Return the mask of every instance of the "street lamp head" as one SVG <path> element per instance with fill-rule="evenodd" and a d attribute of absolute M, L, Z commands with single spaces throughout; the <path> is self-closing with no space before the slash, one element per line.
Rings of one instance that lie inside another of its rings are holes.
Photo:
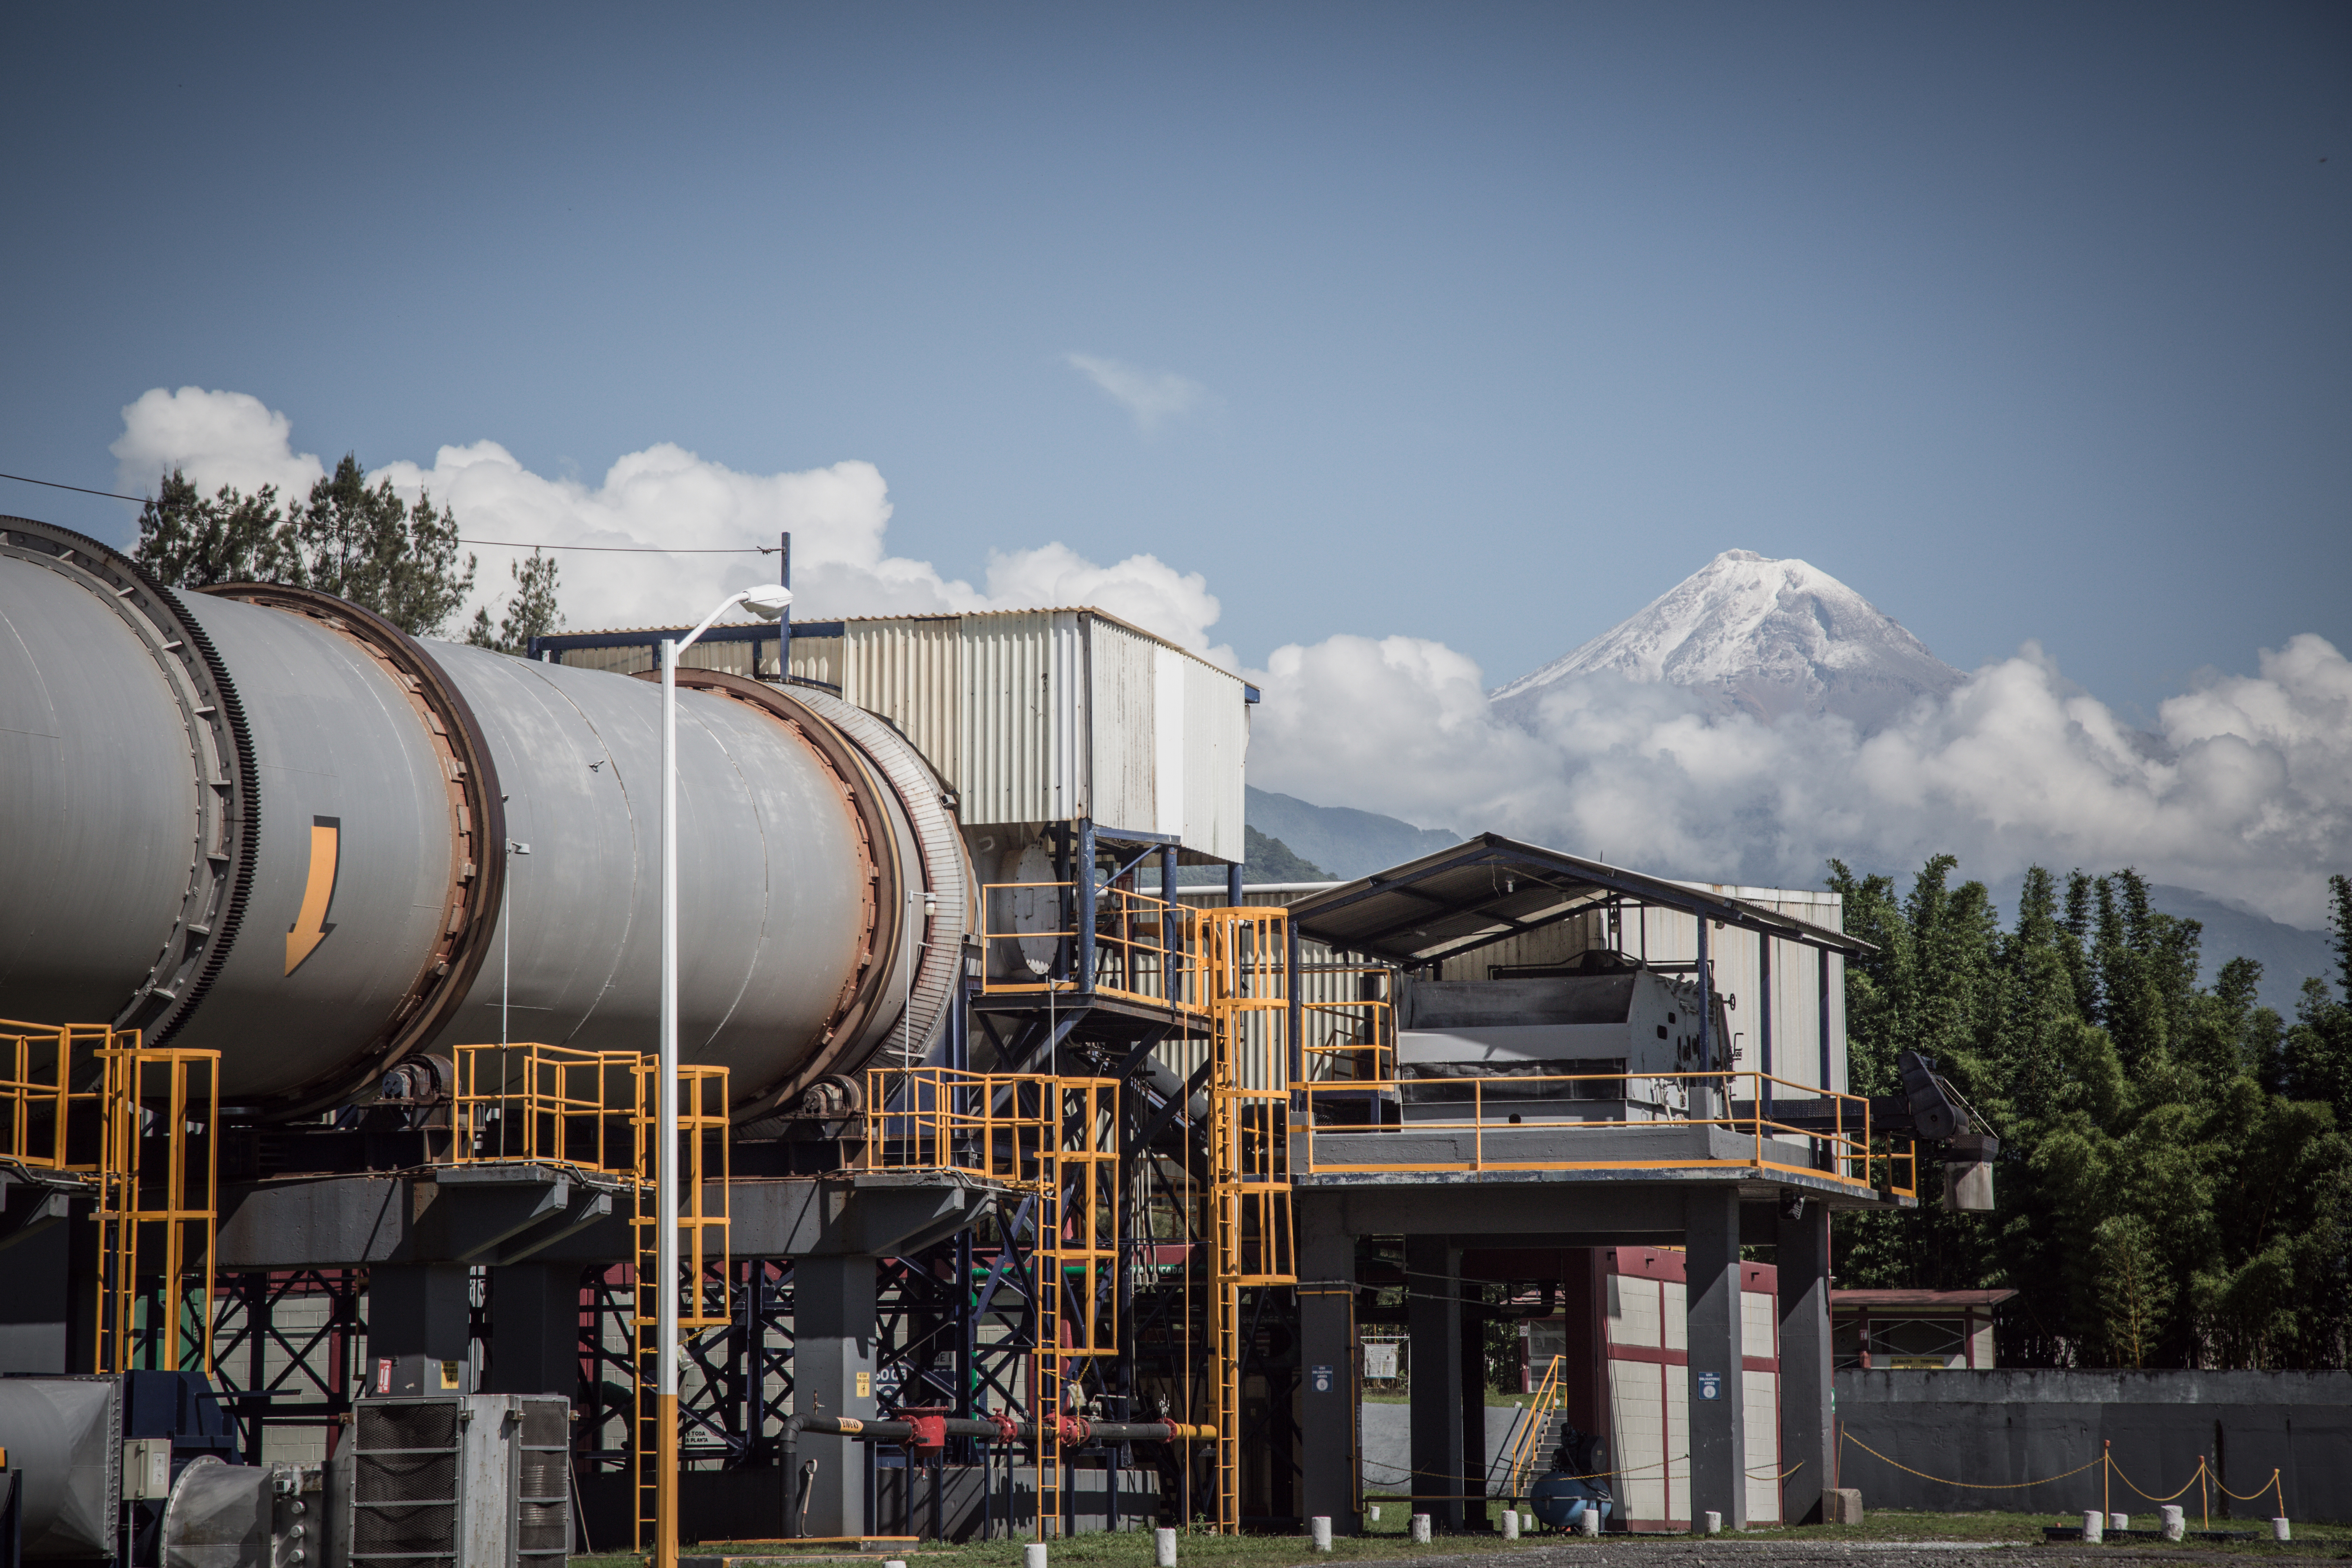
<path fill-rule="evenodd" d="M 741 597 L 742 607 L 760 618 L 772 622 L 779 619 L 793 602 L 793 595 L 790 589 L 781 584 L 771 584 L 754 587 L 744 592 Z"/>

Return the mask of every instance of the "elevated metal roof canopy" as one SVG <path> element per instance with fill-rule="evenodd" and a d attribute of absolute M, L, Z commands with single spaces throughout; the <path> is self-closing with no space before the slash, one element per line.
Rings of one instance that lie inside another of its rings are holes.
<path fill-rule="evenodd" d="M 1306 898 L 1288 908 L 1297 932 L 1339 950 L 1410 967 L 1429 964 L 1523 934 L 1615 900 L 1675 910 L 1767 936 L 1855 957 L 1875 951 L 1872 944 L 1743 900 L 1624 869 L 1487 833 L 1467 842 Z"/>

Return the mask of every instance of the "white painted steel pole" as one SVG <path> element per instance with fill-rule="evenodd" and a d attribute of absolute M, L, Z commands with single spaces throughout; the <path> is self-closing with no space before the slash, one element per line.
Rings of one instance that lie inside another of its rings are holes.
<path fill-rule="evenodd" d="M 678 1051 L 676 698 L 675 676 L 679 644 L 666 638 L 661 644 L 661 784 L 660 805 L 661 937 L 656 1157 L 656 1353 L 658 1367 L 656 1568 L 676 1568 L 679 1545 L 676 1506 L 678 1384 L 677 1090 Z"/>
<path fill-rule="evenodd" d="M 679 1073 L 677 857 L 677 800 L 676 689 L 677 660 L 721 616 L 740 604 L 765 619 L 775 620 L 791 602 L 790 590 L 770 584 L 730 595 L 681 640 L 664 639 L 660 644 L 661 702 L 660 884 L 661 920 L 656 1138 L 656 1352 L 658 1362 L 655 1568 L 677 1568 L 678 1554 L 677 1512 L 679 1342 L 678 1184 Z"/>

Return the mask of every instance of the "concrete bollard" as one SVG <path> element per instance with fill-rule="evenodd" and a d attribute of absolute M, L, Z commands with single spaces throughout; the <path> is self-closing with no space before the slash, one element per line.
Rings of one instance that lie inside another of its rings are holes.
<path fill-rule="evenodd" d="M 902 1560 L 886 1560 L 881 1568 L 906 1568 L 906 1563 Z"/>
<path fill-rule="evenodd" d="M 2273 1542 L 2285 1542 L 2291 1541 L 2291 1530 L 2289 1519 L 2284 1517 L 2274 1517 L 2270 1521 Z"/>
<path fill-rule="evenodd" d="M 1155 1529 L 1155 1568 L 1177 1568 L 1177 1532 L 1173 1528 L 1163 1527 Z"/>
<path fill-rule="evenodd" d="M 1530 1511 L 1521 1511 L 1519 1515 L 1520 1528 L 1522 1535 L 1532 1535 L 1538 1533 L 1538 1522 L 1534 1514 Z"/>
<path fill-rule="evenodd" d="M 2162 1539 L 2170 1542 L 2183 1541 L 2185 1534 L 2185 1510 L 2182 1505 L 2168 1504 L 2160 1508 Z"/>
<path fill-rule="evenodd" d="M 2103 1542 L 2105 1519 L 2099 1510 L 2093 1510 L 2084 1511 L 2080 1536 L 2084 1543 L 2099 1543 Z"/>
<path fill-rule="evenodd" d="M 1381 1509 L 1380 1504 L 1370 1504 L 1368 1509 L 1369 1522 L 1378 1523 L 1381 1517 Z"/>
<path fill-rule="evenodd" d="M 2118 1512 L 2111 1512 L 2106 1517 L 2106 1529 L 2119 1532 L 2130 1529 L 2130 1517 L 2127 1513 Z"/>
<path fill-rule="evenodd" d="M 1329 1552 L 1332 1549 L 1332 1523 L 1329 1516 L 1316 1516 L 1310 1519 L 1310 1535 L 1314 1550 L 1322 1552 Z"/>
<path fill-rule="evenodd" d="M 1048 1568 L 1048 1548 L 1045 1542 L 1025 1543 L 1023 1549 L 1023 1568 Z"/>
<path fill-rule="evenodd" d="M 1414 1513 L 1411 1517 L 1410 1539 L 1416 1543 L 1429 1543 L 1432 1539 L 1432 1530 L 1431 1516 L 1424 1513 Z"/>
<path fill-rule="evenodd" d="M 1507 1510 L 1502 1516 L 1502 1536 L 1505 1541 L 1517 1541 L 1520 1537 L 1520 1517 L 1516 1510 Z"/>
<path fill-rule="evenodd" d="M 1704 1515 L 1705 1533 L 1711 1535 L 1720 1534 L 1722 1526 L 1722 1514 L 1716 1510 L 1706 1510 Z"/>
<path fill-rule="evenodd" d="M 1601 1515 L 1598 1509 L 1588 1504 L 1577 1516 L 1576 1528 L 1579 1535 L 1589 1538 L 1597 1538 L 1601 1532 Z"/>

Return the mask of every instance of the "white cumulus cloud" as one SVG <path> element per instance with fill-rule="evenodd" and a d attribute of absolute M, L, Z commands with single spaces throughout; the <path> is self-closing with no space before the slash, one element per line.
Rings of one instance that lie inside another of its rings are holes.
<path fill-rule="evenodd" d="M 1345 636 L 1276 649 L 1262 673 L 1249 763 L 1252 783 L 1323 804 L 1358 806 L 1466 833 L 1493 829 L 1669 875 L 1812 887 L 1832 855 L 1864 868 L 1905 871 L 1938 850 L 1960 855 L 1966 874 L 1998 882 L 2032 862 L 2102 870 L 2132 864 L 2155 879 L 2198 888 L 2306 927 L 2322 923 L 2327 872 L 2352 869 L 2352 662 L 2324 638 L 2305 634 L 2262 654 L 2257 675 L 2211 679 L 2162 704 L 2154 731 L 2136 731 L 2031 645 L 1870 735 L 1837 717 L 1723 715 L 1697 691 L 1601 674 L 1558 682 L 1522 723 L 1496 715 L 1475 662 L 1434 640 Z M 1228 664 L 1233 653 L 1209 642 L 1221 609 L 1205 579 L 1145 553 L 1101 565 L 1056 542 L 992 553 L 980 586 L 887 549 L 891 505 L 884 476 L 865 461 L 791 473 L 743 474 L 666 443 L 624 456 L 594 482 L 538 475 L 488 439 L 376 469 L 401 491 L 451 504 L 467 538 L 557 544 L 658 546 L 676 554 L 561 552 L 562 604 L 572 628 L 678 623 L 734 589 L 773 579 L 773 556 L 722 553 L 794 534 L 796 617 L 1093 605 Z M 130 405 L 115 452 L 133 490 L 179 465 L 202 487 L 268 483 L 298 495 L 322 471 L 318 458 L 295 451 L 289 420 L 243 393 L 154 389 Z M 499 610 L 518 550 L 482 546 L 478 602 Z"/>
<path fill-rule="evenodd" d="M 1351 805 L 1466 833 L 1491 829 L 1668 874 L 1769 884 L 1818 886 L 1827 858 L 1900 872 L 1943 850 L 1959 855 L 1966 875 L 1999 881 L 2031 863 L 2102 870 L 2132 864 L 2152 878 L 2239 900 L 2294 924 L 2322 923 L 2327 872 L 2352 871 L 2352 662 L 2323 638 L 2305 634 L 2262 656 L 2259 676 L 2221 679 L 2164 702 L 2154 733 L 2134 731 L 2101 702 L 2072 687 L 2036 647 L 1979 669 L 1945 700 L 1921 702 L 1895 725 L 1865 737 L 1843 719 L 1790 715 L 1775 722 L 1713 711 L 1698 693 L 1605 675 L 1560 682 L 1523 726 L 1486 708 L 1477 668 L 1440 644 L 1345 637 L 1278 649 L 1269 659 L 1250 761 L 1253 783 L 1314 801 Z"/>
<path fill-rule="evenodd" d="M 1065 360 L 1115 402 L 1127 408 L 1140 431 L 1150 434 L 1164 421 L 1191 412 L 1204 401 L 1207 390 L 1195 381 L 1172 373 L 1145 371 L 1117 360 L 1073 352 Z"/>
<path fill-rule="evenodd" d="M 250 395 L 184 386 L 175 393 L 160 387 L 150 390 L 121 410 L 125 431 L 109 448 L 117 458 L 120 487 L 128 493 L 154 493 L 161 478 L 179 467 L 207 494 L 225 483 L 249 494 L 266 485 L 275 486 L 282 497 L 302 497 L 326 470 L 318 456 L 291 450 L 289 420 Z"/>
<path fill-rule="evenodd" d="M 453 510 L 466 539 L 513 542 L 525 548 L 469 544 L 479 560 L 476 595 L 450 624 L 454 634 L 484 605 L 496 618 L 511 589 L 509 564 L 528 557 L 530 545 L 622 547 L 619 551 L 559 550 L 560 603 L 571 628 L 678 624 L 695 619 L 727 593 L 775 579 L 776 556 L 744 552 L 792 531 L 796 619 L 1091 604 L 1230 665 L 1230 651 L 1210 647 L 1208 633 L 1221 612 L 1200 574 L 1181 574 L 1149 553 L 1098 565 L 1058 542 L 991 555 L 985 589 L 945 575 L 928 562 L 890 554 L 885 540 L 892 510 L 885 479 L 871 463 L 852 460 L 799 473 L 740 473 L 667 442 L 623 456 L 594 483 L 533 473 L 495 440 L 440 447 L 429 464 L 399 459 L 370 471 L 413 501 L 421 492 Z M 272 482 L 299 498 L 322 471 L 318 458 L 293 452 L 291 421 L 247 394 L 189 388 L 151 391 L 124 409 L 125 434 L 113 447 L 131 489 L 178 466 L 203 489 Z M 621 552 L 652 547 L 676 554 Z"/>

